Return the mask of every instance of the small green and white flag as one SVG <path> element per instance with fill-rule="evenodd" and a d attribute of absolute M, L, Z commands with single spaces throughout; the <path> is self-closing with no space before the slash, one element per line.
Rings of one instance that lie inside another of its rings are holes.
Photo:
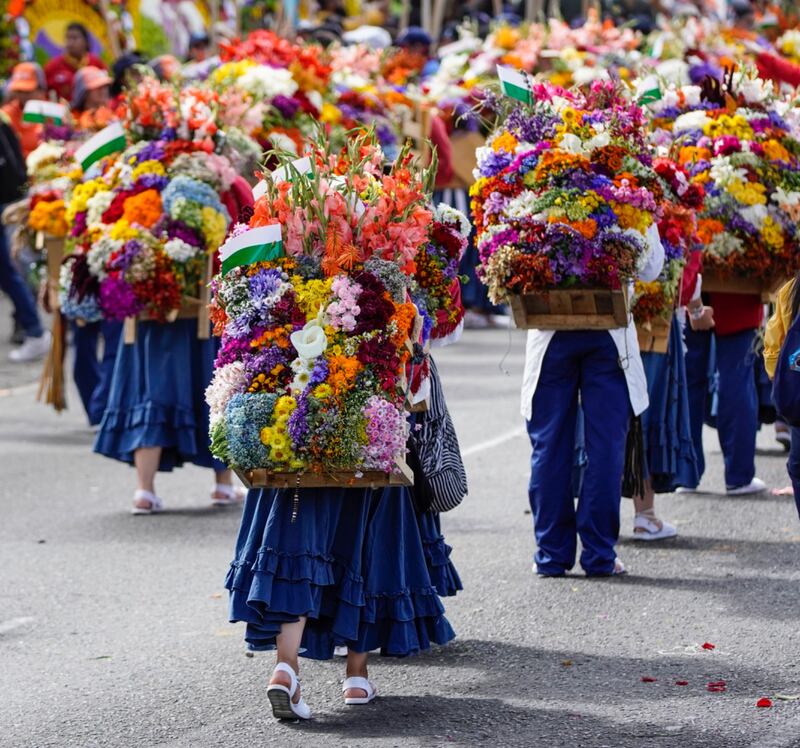
<path fill-rule="evenodd" d="M 59 125 L 63 125 L 66 118 L 67 110 L 66 106 L 53 102 L 41 100 L 30 100 L 25 105 L 23 111 L 23 121 L 30 123 L 38 123 L 42 124 L 50 122 Z"/>
<path fill-rule="evenodd" d="M 295 160 L 288 166 L 280 167 L 272 172 L 273 181 L 292 181 L 295 172 L 304 175 L 312 173 L 310 157 L 304 157 Z M 255 201 L 266 194 L 267 188 L 266 180 L 260 180 L 253 188 L 253 196 Z"/>
<path fill-rule="evenodd" d="M 283 256 L 281 224 L 271 224 L 267 226 L 250 229 L 226 241 L 219 249 L 223 276 L 236 267 L 277 259 Z"/>
<path fill-rule="evenodd" d="M 661 100 L 662 96 L 661 88 L 655 75 L 650 75 L 637 83 L 636 88 L 636 100 L 641 105 L 646 105 Z"/>
<path fill-rule="evenodd" d="M 124 150 L 126 146 L 126 138 L 124 129 L 120 123 L 113 123 L 96 134 L 76 151 L 75 157 L 85 171 L 93 164 L 104 157 Z"/>
<path fill-rule="evenodd" d="M 529 81 L 527 75 L 507 66 L 502 66 L 498 65 L 497 70 L 503 92 L 508 96 L 523 103 L 528 104 L 532 104 L 532 93 Z"/>

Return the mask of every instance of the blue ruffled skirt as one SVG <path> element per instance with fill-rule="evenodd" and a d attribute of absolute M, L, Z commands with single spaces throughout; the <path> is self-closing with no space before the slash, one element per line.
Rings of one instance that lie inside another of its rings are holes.
<path fill-rule="evenodd" d="M 205 402 L 204 392 L 211 380 L 218 342 L 215 338 L 198 340 L 196 320 L 187 319 L 165 324 L 138 321 L 136 339 L 133 344 L 120 344 L 116 358 L 107 405 L 93 449 L 102 455 L 133 464 L 133 452 L 140 447 L 162 447 L 160 471 L 170 471 L 186 462 L 223 471 L 225 466 L 213 458 L 208 447 L 209 410 Z"/>
<path fill-rule="evenodd" d="M 667 353 L 642 353 L 642 360 L 647 381 L 650 405 L 641 417 L 645 444 L 645 457 L 649 475 L 656 493 L 670 493 L 680 486 L 695 486 L 700 482 L 691 435 L 685 361 L 681 328 L 677 317 L 673 316 Z"/>
<path fill-rule="evenodd" d="M 246 499 L 235 555 L 225 583 L 230 593 L 230 620 L 247 622 L 245 639 L 252 650 L 272 649 L 282 624 L 307 617 L 301 648 L 302 655 L 315 659 L 331 659 L 335 645 L 345 645 L 358 653 L 378 649 L 386 656 L 408 656 L 429 648 L 432 643 L 445 644 L 455 636 L 438 595 L 453 594 L 462 587 L 433 515 L 417 516 L 409 492 L 401 487 L 381 490 L 328 488 L 324 489 L 301 489 L 297 520 L 291 523 L 293 491 L 251 490 Z"/>

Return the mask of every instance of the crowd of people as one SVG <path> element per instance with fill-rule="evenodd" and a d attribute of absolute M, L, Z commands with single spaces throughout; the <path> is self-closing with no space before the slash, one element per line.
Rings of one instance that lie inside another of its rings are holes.
<path fill-rule="evenodd" d="M 311 713 L 300 692 L 298 654 L 326 660 L 337 652 L 346 656 L 345 705 L 369 704 L 378 693 L 366 670 L 369 651 L 405 657 L 454 638 L 440 598 L 455 595 L 462 587 L 431 496 L 442 474 L 452 479 L 459 502 L 466 490 L 457 444 L 434 363 L 428 360 L 429 415 L 409 414 L 413 427 L 450 446 L 416 467 L 414 486 L 241 489 L 214 447 L 212 377 L 228 364 L 245 368 L 234 345 L 198 333 L 197 317 L 170 319 L 102 313 L 122 297 L 121 285 L 112 299 L 101 295 L 93 317 L 84 311 L 69 318 L 74 378 L 89 423 L 98 430 L 94 451 L 136 467 L 132 513 L 151 516 L 165 509 L 155 485 L 157 473 L 191 463 L 214 471 L 210 500 L 217 506 L 243 506 L 242 522 L 227 580 L 231 620 L 246 622 L 250 649 L 277 649 L 277 664 L 266 692 L 276 718 L 308 719 Z M 704 290 L 702 252 L 692 251 L 681 271 L 665 352 L 640 351 L 634 320 L 614 329 L 529 330 L 520 404 L 532 447 L 529 493 L 536 544 L 532 571 L 544 577 L 562 577 L 574 568 L 580 539 L 580 565 L 588 577 L 626 574 L 617 552 L 622 494 L 635 501 L 634 538 L 661 542 L 679 531 L 655 512 L 656 494 L 697 491 L 705 472 L 703 428 L 713 422 L 723 455 L 725 491 L 730 496 L 757 495 L 768 488 L 756 474 L 756 436 L 762 425 L 775 423 L 776 439 L 788 449 L 792 489 L 800 514 L 800 433 L 773 403 L 769 379 L 790 369 L 784 339 L 790 339 L 800 300 L 796 280 L 788 278 L 770 307 L 759 294 Z M 241 76 L 260 54 L 300 58 L 309 70 L 334 66 L 324 50 L 350 47 L 362 56 L 401 50 L 403 66 L 414 66 L 422 98 L 433 96 L 453 58 L 436 55 L 430 34 L 413 25 L 392 40 L 384 28 L 369 25 L 345 31 L 334 3 L 312 24 L 301 24 L 292 43 L 269 36 L 227 51 L 221 61 L 207 35 L 193 37 L 185 63 L 167 55 L 149 61 L 131 50 L 109 66 L 90 52 L 87 30 L 77 23 L 67 27 L 64 53 L 42 67 L 31 60 L 17 64 L 5 86 L 0 142 L 10 178 L 0 188 L 0 210 L 24 197 L 28 173 L 24 162 L 58 134 L 52 124 L 29 121 L 30 101 L 67 102 L 74 129 L 86 141 L 122 121 L 129 141 L 126 162 L 85 162 L 65 203 L 65 234 L 76 247 L 84 246 L 85 284 L 112 276 L 145 227 L 182 250 L 263 227 L 268 210 L 254 189 L 257 178 L 237 137 L 222 138 L 214 117 L 223 116 L 225 91 L 213 91 L 218 110 L 207 105 L 212 95 L 185 82 L 221 77 L 220 89 L 229 88 L 228 69 Z M 714 9 L 676 2 L 665 8 L 628 4 L 607 9 L 609 17 L 632 15 L 641 35 L 656 30 L 659 9 L 691 18 L 714 11 L 727 18 L 726 32 L 750 55 L 762 78 L 785 87 L 785 100 L 798 108 L 789 89 L 800 84 L 800 65 L 784 58 L 762 33 L 766 18 L 777 18 L 778 9 L 738 0 Z M 423 328 L 433 343 L 454 343 L 463 327 L 493 327 L 507 311 L 485 288 L 487 255 L 468 223 L 458 277 L 438 311 L 453 323 L 436 339 L 434 322 Z M 13 252 L 9 228 L 0 234 L 0 286 L 15 306 L 14 362 L 44 359 L 53 346 L 33 288 Z M 445 203 L 468 216 L 478 192 L 455 178 L 457 125 L 435 110 L 427 130 L 435 155 L 429 206 Z M 468 8 L 477 45 L 491 33 L 505 64 L 524 62 L 526 50 L 513 9 L 497 20 L 477 6 Z M 197 220 L 149 215 L 142 194 L 167 205 L 167 184 L 190 177 L 213 186 L 208 194 L 194 184 Z M 314 105 L 324 87 L 312 79 L 296 104 L 275 100 L 288 121 L 299 108 L 327 126 L 347 118 L 354 97 Z M 635 276 L 644 285 L 664 277 L 666 228 L 652 224 Z M 644 37 L 606 21 L 596 29 L 615 54 L 637 49 Z M 296 398 L 260 433 L 275 454 L 292 428 Z M 166 97 L 167 83 L 187 92 L 169 121 L 146 109 L 147 95 Z M 257 392 L 290 368 L 284 361 L 251 380 L 245 392 Z M 362 269 L 354 282 L 358 293 L 368 293 L 378 277 Z M 98 273 L 93 249 L 108 238 L 114 243 Z M 496 133 L 478 162 L 503 156 Z M 231 322 L 211 306 L 214 329 L 230 334 Z M 295 380 L 307 383 L 319 370 L 292 364 Z M 457 24 L 444 24 L 442 43 L 459 44 Z M 290 266 L 282 281 L 297 283 L 311 271 Z M 330 336 L 310 308 L 302 323 Z M 560 73 L 545 54 L 532 72 Z M 252 348 L 280 334 L 264 324 Z M 344 255 L 333 258 L 336 272 L 354 269 Z M 612 67 L 600 52 L 584 68 Z M 504 47 L 493 24 L 501 21 L 511 41 Z M 363 213 L 370 192 L 365 186 L 355 199 Z M 291 143 L 290 127 L 266 133 Z M 339 89 L 355 72 L 340 66 Z M 455 79 L 479 78 L 474 65 Z M 313 135 L 297 149 L 297 157 L 313 146 Z M 79 252 L 75 250 L 71 270 L 75 288 Z M 265 96 L 270 84 L 261 80 L 255 96 Z M 295 195 L 287 179 L 280 199 Z M 269 153 L 276 140 L 264 140 L 260 150 Z M 758 346 L 770 312 L 763 353 Z M 335 304 L 355 303 L 342 291 Z M 357 215 L 347 232 L 363 229 Z M 568 82 L 581 85 L 577 66 Z M 337 234 L 330 242 L 348 250 Z M 385 86 L 397 98 L 399 85 Z M 99 189 L 109 194 L 93 204 Z M 265 133 L 262 121 L 250 132 Z M 293 67 L 297 80 L 307 71 Z"/>

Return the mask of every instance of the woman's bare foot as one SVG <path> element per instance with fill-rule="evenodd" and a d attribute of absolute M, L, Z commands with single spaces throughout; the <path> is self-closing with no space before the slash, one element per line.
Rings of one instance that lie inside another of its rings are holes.
<path fill-rule="evenodd" d="M 794 496 L 794 491 L 792 486 L 785 486 L 787 487 L 774 488 L 770 490 L 770 494 L 776 496 Z"/>

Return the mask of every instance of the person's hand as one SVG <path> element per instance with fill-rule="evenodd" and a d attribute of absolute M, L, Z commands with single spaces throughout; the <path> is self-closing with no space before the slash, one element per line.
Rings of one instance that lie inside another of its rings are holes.
<path fill-rule="evenodd" d="M 695 310 L 689 309 L 689 320 L 692 330 L 697 331 L 705 331 L 713 329 L 715 325 L 713 314 L 713 308 L 708 306 L 701 306 Z"/>

